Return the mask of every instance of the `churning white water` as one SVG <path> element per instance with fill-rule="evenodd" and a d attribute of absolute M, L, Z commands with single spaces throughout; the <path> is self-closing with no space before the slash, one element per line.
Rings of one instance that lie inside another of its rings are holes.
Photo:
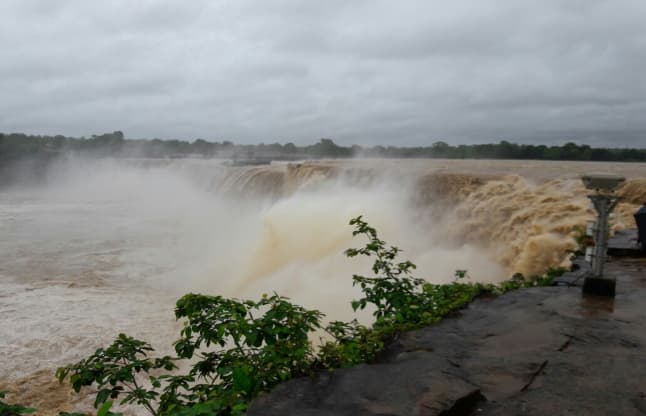
<path fill-rule="evenodd" d="M 22 382 L 29 404 L 51 403 L 51 396 L 38 395 L 39 389 L 48 389 L 55 366 L 70 363 L 107 344 L 121 331 L 149 341 L 163 353 L 170 352 L 179 325 L 173 318 L 173 302 L 184 293 L 195 292 L 254 298 L 275 291 L 306 307 L 317 308 L 331 319 L 348 319 L 354 316 L 348 302 L 358 295 L 351 283 L 352 273 L 369 273 L 370 259 L 347 259 L 343 249 L 362 245 L 365 241 L 351 236 L 350 218 L 363 214 L 387 242 L 404 249 L 403 256 L 418 264 L 418 276 L 437 283 L 452 281 L 455 269 L 466 269 L 475 281 L 500 281 L 516 270 L 530 274 L 567 261 L 567 250 L 572 248 L 572 225 L 584 223 L 590 213 L 584 193 L 575 179 L 507 177 L 499 168 L 476 172 L 452 172 L 448 181 L 445 174 L 450 161 L 368 163 L 356 161 L 256 167 L 227 167 L 216 161 L 145 161 L 69 160 L 52 167 L 47 183 L 36 187 L 17 186 L 0 191 L 0 387 Z M 70 398 L 65 390 L 60 406 L 65 407 Z"/>

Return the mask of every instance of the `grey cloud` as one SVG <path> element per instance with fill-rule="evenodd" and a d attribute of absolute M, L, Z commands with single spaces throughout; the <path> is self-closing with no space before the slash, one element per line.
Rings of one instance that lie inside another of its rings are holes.
<path fill-rule="evenodd" d="M 415 145 L 428 144 L 440 139 L 456 143 L 508 140 L 550 143 L 578 140 L 607 145 L 644 146 L 646 126 L 646 82 L 642 76 L 646 69 L 646 4 L 641 0 L 569 0 L 393 1 L 375 0 L 308 2 L 293 0 L 249 0 L 195 1 L 164 0 L 93 2 L 78 0 L 5 0 L 0 3 L 0 131 L 23 131 L 28 133 L 86 135 L 119 129 L 131 137 L 230 139 L 239 142 L 282 141 L 308 142 L 329 136 L 342 143 Z"/>

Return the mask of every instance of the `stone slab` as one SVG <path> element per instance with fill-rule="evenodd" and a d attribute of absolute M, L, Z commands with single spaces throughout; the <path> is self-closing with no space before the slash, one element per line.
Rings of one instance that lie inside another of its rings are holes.
<path fill-rule="evenodd" d="M 637 230 L 623 230 L 621 231 L 617 231 L 614 236 L 609 239 L 608 244 L 607 255 L 615 257 L 646 257 L 646 253 L 637 241 Z"/>
<path fill-rule="evenodd" d="M 379 362 L 347 369 L 320 373 L 316 377 L 291 380 L 253 402 L 247 414 L 254 416 L 388 415 L 393 416 L 470 415 L 644 415 L 646 409 L 646 262 L 639 260 L 624 260 L 607 263 L 606 274 L 617 280 L 616 298 L 582 296 L 580 287 L 544 287 L 518 290 L 496 298 L 482 298 L 434 326 L 404 334 L 389 346 Z"/>

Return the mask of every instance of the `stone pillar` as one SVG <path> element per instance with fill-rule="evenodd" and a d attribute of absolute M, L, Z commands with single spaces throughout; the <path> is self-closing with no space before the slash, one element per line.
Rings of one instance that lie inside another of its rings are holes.
<path fill-rule="evenodd" d="M 595 192 L 589 196 L 597 212 L 598 216 L 594 233 L 595 245 L 592 257 L 592 270 L 588 276 L 584 279 L 583 293 L 615 297 L 615 292 L 616 283 L 615 279 L 603 277 L 603 267 L 606 260 L 608 236 L 609 232 L 608 219 L 609 215 L 616 205 L 620 198 L 613 194 L 617 187 L 625 181 L 624 177 L 618 176 L 611 174 L 590 174 L 580 177 L 587 189 Z"/>
<path fill-rule="evenodd" d="M 599 193 L 589 196 L 598 214 L 594 235 L 595 244 L 592 259 L 592 274 L 585 278 L 583 289 L 584 293 L 596 294 L 606 296 L 615 296 L 616 279 L 603 276 L 603 267 L 607 257 L 607 245 L 609 233 L 609 228 L 608 217 L 620 199 L 618 196 Z"/>

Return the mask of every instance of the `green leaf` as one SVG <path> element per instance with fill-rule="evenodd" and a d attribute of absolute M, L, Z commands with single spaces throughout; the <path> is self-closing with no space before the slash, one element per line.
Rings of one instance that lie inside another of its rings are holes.
<path fill-rule="evenodd" d="M 240 367 L 234 367 L 232 372 L 233 380 L 233 389 L 236 391 L 243 392 L 247 394 L 251 392 L 253 383 L 251 378 L 248 372 L 244 368 Z"/>
<path fill-rule="evenodd" d="M 97 416 L 112 416 L 121 415 L 121 413 L 117 414 L 113 413 L 109 411 L 112 406 L 113 402 L 110 400 L 108 400 L 100 407 L 97 413 Z"/>
<path fill-rule="evenodd" d="M 0 416 L 16 416 L 24 414 L 28 414 L 32 413 L 36 411 L 36 409 L 17 404 L 14 405 L 8 404 L 0 400 Z M 0 399 L 3 399 L 5 396 L 5 392 L 0 391 Z"/>
<path fill-rule="evenodd" d="M 105 402 L 110 397 L 111 391 L 112 390 L 106 389 L 102 389 L 98 391 L 95 399 L 94 406 L 96 408 L 101 404 Z"/>

